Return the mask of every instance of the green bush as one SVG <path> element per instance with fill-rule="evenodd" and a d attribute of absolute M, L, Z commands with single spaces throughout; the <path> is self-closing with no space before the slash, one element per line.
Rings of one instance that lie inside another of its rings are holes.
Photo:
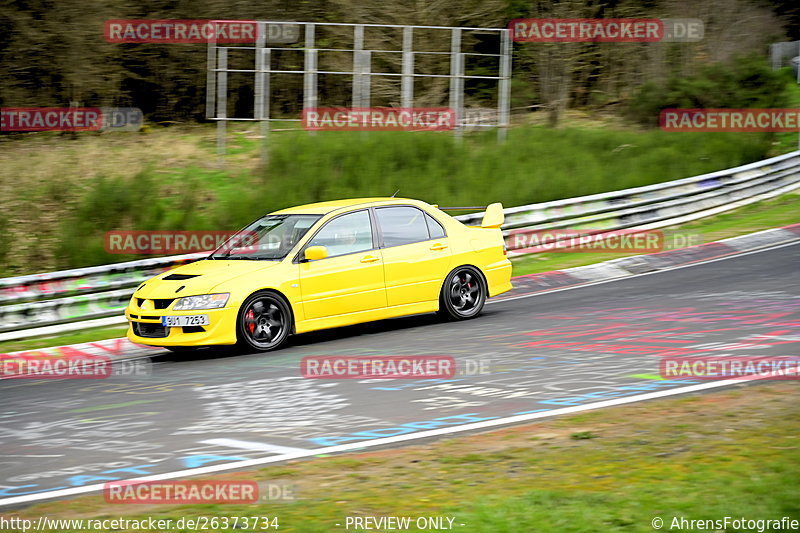
<path fill-rule="evenodd" d="M 761 56 L 736 57 L 730 64 L 715 64 L 707 66 L 695 76 L 672 76 L 663 84 L 649 83 L 642 86 L 629 103 L 628 116 L 635 121 L 646 126 L 657 126 L 660 110 L 672 108 L 778 108 L 788 106 L 787 78 L 785 73 L 772 71 Z"/>

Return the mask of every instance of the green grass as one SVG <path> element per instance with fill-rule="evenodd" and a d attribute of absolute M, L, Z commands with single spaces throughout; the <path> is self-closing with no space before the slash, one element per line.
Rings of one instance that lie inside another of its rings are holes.
<path fill-rule="evenodd" d="M 645 185 L 727 168 L 774 154 L 770 138 L 759 134 L 675 134 L 657 130 L 643 131 L 584 126 L 557 129 L 535 126 L 512 127 L 506 143 L 498 145 L 494 132 L 469 133 L 460 143 L 449 133 L 364 132 L 319 132 L 285 131 L 270 135 L 270 161 L 264 168 L 257 163 L 261 146 L 255 129 L 232 127 L 225 169 L 218 168 L 211 127 L 157 129 L 147 134 L 81 136 L 75 141 L 53 136 L 32 136 L 5 142 L 0 162 L 7 170 L 0 182 L 0 234 L 0 275 L 23 274 L 130 260 L 138 256 L 110 254 L 103 249 L 103 235 L 110 230 L 236 230 L 270 210 L 316 201 L 350 197 L 400 195 L 445 205 L 471 205 L 497 201 L 513 206 Z"/>
<path fill-rule="evenodd" d="M 320 458 L 254 471 L 220 475 L 216 478 L 292 483 L 296 500 L 252 505 L 221 504 L 168 506 L 107 505 L 100 495 L 40 504 L 17 513 L 34 519 L 40 515 L 69 518 L 219 516 L 278 516 L 282 531 L 319 532 L 345 530 L 334 526 L 349 516 L 454 516 L 457 530 L 481 533 L 536 531 L 604 532 L 652 532 L 651 519 L 659 517 L 669 524 L 674 519 L 720 519 L 726 516 L 753 518 L 800 517 L 797 488 L 800 465 L 796 459 L 798 444 L 798 387 L 796 382 L 753 386 L 678 399 L 661 400 L 599 411 L 589 419 L 564 418 L 396 450 L 352 454 L 345 458 Z"/>
<path fill-rule="evenodd" d="M 749 205 L 724 214 L 690 223 L 663 229 L 665 233 L 672 232 L 691 234 L 700 234 L 702 242 L 710 242 L 800 222 L 800 198 L 796 191 L 770 200 Z M 586 265 L 639 254 L 633 253 L 624 254 L 607 253 L 544 253 L 521 257 L 512 261 L 514 266 L 513 275 L 519 275 L 544 272 Z"/>

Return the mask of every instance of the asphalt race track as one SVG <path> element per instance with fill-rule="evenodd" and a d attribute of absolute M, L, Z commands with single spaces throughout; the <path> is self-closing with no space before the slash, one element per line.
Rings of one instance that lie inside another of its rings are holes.
<path fill-rule="evenodd" d="M 659 379 L 659 361 L 664 357 L 686 355 L 797 356 L 800 337 L 800 247 L 796 244 L 678 269 L 527 297 L 517 294 L 492 302 L 478 319 L 457 323 L 442 323 L 432 314 L 299 336 L 288 348 L 274 354 L 233 355 L 214 350 L 189 356 L 165 354 L 136 362 L 138 375 L 118 375 L 106 379 L 56 380 L 13 379 L 0 381 L 2 400 L 0 407 L 0 500 L 123 479 L 295 453 L 461 425 L 680 388 L 699 381 Z M 300 360 L 309 355 L 446 355 L 456 358 L 459 373 L 450 380 L 352 380 L 306 379 L 301 376 Z"/>

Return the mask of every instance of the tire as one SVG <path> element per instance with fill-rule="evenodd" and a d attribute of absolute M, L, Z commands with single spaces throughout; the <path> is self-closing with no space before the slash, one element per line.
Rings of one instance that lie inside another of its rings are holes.
<path fill-rule="evenodd" d="M 292 313 L 289 305 L 283 297 L 273 291 L 260 291 L 249 296 L 242 305 L 237 316 L 237 344 L 239 348 L 247 350 L 265 352 L 277 349 L 284 344 L 292 329 Z"/>
<path fill-rule="evenodd" d="M 481 312 L 486 302 L 487 292 L 486 283 L 482 275 L 476 268 L 468 266 L 461 266 L 452 271 L 445 279 L 440 294 L 440 305 L 439 314 L 449 320 L 463 320 L 475 317 Z"/>

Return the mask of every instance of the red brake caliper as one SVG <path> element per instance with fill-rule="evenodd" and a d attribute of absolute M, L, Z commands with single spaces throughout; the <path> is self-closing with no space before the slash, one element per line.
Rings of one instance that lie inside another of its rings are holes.
<path fill-rule="evenodd" d="M 246 321 L 246 325 L 248 329 L 251 334 L 254 332 L 255 326 L 255 322 L 254 313 L 252 309 L 247 312 L 245 317 Z"/>

